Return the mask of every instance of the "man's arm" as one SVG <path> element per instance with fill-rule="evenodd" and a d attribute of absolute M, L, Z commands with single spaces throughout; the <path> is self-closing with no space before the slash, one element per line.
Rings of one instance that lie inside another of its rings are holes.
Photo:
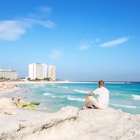
<path fill-rule="evenodd" d="M 93 92 L 94 91 L 90 92 L 87 94 L 87 96 L 91 96 L 95 93 Z"/>

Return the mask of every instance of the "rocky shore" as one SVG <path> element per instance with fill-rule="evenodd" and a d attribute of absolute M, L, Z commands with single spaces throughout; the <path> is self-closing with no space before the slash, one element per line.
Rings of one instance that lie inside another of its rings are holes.
<path fill-rule="evenodd" d="M 79 110 L 78 108 L 70 106 L 62 108 L 61 110 L 55 113 L 40 112 L 32 110 L 17 108 L 16 104 L 13 104 L 12 100 L 5 98 L 0 98 L 0 106 L 1 104 L 0 113 L 0 140 L 39 140 L 37 139 L 43 140 L 47 139 L 48 140 L 77 140 L 77 138 L 80 140 L 118 140 L 140 140 L 140 115 L 133 115 L 125 113 L 120 110 L 115 110 L 110 108 L 103 110 L 88 109 L 86 110 Z"/>
<path fill-rule="evenodd" d="M 20 108 L 17 104 L 17 99 L 13 101 L 13 100 L 7 98 L 3 98 L 1 95 L 0 100 L 0 140 L 58 140 L 94 140 L 140 140 L 140 115 L 134 115 L 122 112 L 121 110 L 115 110 L 111 108 L 108 108 L 104 110 L 97 109 L 93 109 L 81 110 L 78 108 L 70 106 L 62 108 L 61 110 L 55 113 L 41 112 L 42 111 L 31 110 L 27 108 Z M 14 83 L 0 83 L 0 94 L 9 92 L 21 89 Z"/>

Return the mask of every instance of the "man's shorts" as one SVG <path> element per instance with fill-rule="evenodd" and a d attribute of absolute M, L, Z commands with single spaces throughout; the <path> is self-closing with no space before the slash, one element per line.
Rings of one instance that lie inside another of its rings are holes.
<path fill-rule="evenodd" d="M 96 100 L 93 96 L 89 96 L 90 102 L 93 103 L 93 107 L 96 109 L 100 109 L 97 99 Z"/>

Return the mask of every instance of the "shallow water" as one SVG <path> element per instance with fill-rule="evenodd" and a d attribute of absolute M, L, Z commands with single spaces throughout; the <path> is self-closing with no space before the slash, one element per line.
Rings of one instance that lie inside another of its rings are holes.
<path fill-rule="evenodd" d="M 40 102 L 40 105 L 36 108 L 39 110 L 45 110 L 53 112 L 57 111 L 60 109 L 65 106 L 74 106 L 80 108 L 82 107 L 86 96 L 88 92 L 92 91 L 97 88 L 97 83 L 55 83 L 57 84 L 50 83 L 52 84 L 22 84 L 18 85 L 23 89 L 10 94 L 4 94 L 4 96 L 9 97 L 15 97 L 20 96 L 22 100 L 29 101 L 33 101 Z M 125 112 L 127 112 L 133 114 L 140 114 L 140 83 L 136 82 L 132 82 L 133 83 L 108 83 L 104 86 L 109 89 L 110 93 L 110 102 L 109 106 L 115 109 L 120 109 Z"/>

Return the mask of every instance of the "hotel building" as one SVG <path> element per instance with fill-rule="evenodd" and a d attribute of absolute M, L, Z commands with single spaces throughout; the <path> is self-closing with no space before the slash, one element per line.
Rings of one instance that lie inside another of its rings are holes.
<path fill-rule="evenodd" d="M 52 65 L 47 66 L 46 64 L 34 63 L 33 64 L 29 64 L 29 78 L 32 80 L 38 79 L 42 79 L 42 80 L 46 78 L 48 78 L 52 81 L 55 81 L 56 79 L 56 67 Z"/>
<path fill-rule="evenodd" d="M 48 68 L 48 76 L 47 77 L 51 79 L 49 80 L 55 81 L 56 79 L 56 67 L 52 65 L 49 65 Z"/>
<path fill-rule="evenodd" d="M 3 78 L 12 80 L 16 80 L 18 77 L 17 71 L 13 70 L 4 70 L 0 69 L 0 78 Z"/>
<path fill-rule="evenodd" d="M 42 79 L 47 78 L 47 65 L 46 64 L 34 63 L 32 64 L 30 64 L 29 67 L 29 78 L 32 80 L 38 79 Z"/>

